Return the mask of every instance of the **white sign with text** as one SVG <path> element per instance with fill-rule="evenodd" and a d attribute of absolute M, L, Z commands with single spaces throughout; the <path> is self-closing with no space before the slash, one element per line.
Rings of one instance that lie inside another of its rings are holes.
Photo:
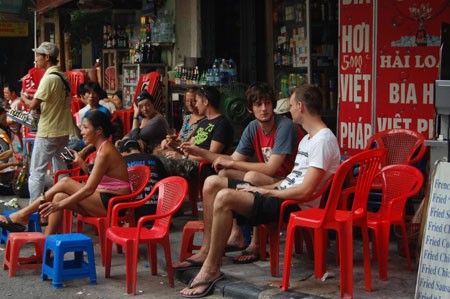
<path fill-rule="evenodd" d="M 450 298 L 450 179 L 450 163 L 444 162 L 439 162 L 435 168 L 435 173 L 431 180 L 431 184 L 427 217 L 425 225 L 416 285 L 415 299 L 439 299 Z"/>

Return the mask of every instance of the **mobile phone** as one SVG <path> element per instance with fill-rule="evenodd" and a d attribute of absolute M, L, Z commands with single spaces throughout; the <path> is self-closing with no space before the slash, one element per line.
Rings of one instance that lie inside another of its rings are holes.
<path fill-rule="evenodd" d="M 247 188 L 251 186 L 250 184 L 246 183 L 240 183 L 242 184 L 237 184 L 236 186 L 236 190 L 239 190 Z"/>
<path fill-rule="evenodd" d="M 68 158 L 69 156 L 72 161 L 73 159 L 74 161 L 75 157 L 68 147 L 67 146 L 63 148 L 66 150 L 66 153 L 65 153 Z"/>

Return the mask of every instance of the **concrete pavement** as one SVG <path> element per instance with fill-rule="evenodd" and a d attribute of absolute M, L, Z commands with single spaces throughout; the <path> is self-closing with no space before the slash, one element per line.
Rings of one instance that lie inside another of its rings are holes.
<path fill-rule="evenodd" d="M 289 292 L 282 292 L 280 288 L 281 278 L 271 278 L 269 261 L 260 261 L 245 265 L 234 265 L 231 258 L 240 252 L 229 253 L 223 259 L 222 270 L 225 274 L 225 278 L 217 283 L 212 298 L 226 297 L 231 298 L 339 298 L 339 267 L 334 264 L 334 241 L 330 242 L 327 266 L 328 272 L 328 278 L 324 281 L 318 280 L 313 277 L 313 262 L 304 254 L 294 254 L 292 262 L 290 287 Z M 122 298 L 125 294 L 125 260 L 123 256 L 114 252 L 113 257 L 112 279 L 104 279 L 104 268 L 101 267 L 98 240 L 91 227 L 85 226 L 84 233 L 92 237 L 94 241 L 96 254 L 98 285 L 90 286 L 88 280 L 81 279 L 65 282 L 66 287 L 62 290 L 52 290 L 51 283 L 39 283 L 39 271 L 28 270 L 14 278 L 7 278 L 7 271 L 3 271 L 0 277 L 0 287 L 4 290 L 12 290 L 14 284 L 20 289 L 21 284 L 36 281 L 32 285 L 43 292 L 36 293 L 30 298 L 43 298 L 39 295 L 47 294 L 46 298 L 56 298 L 63 292 L 70 292 L 65 298 L 74 298 L 83 297 L 89 293 L 89 298 Z M 397 255 L 396 241 L 392 240 L 389 254 L 388 281 L 380 281 L 378 277 L 378 268 L 376 262 L 372 262 L 372 285 L 373 291 L 369 293 L 364 290 L 364 277 L 361 242 L 356 239 L 354 247 L 354 298 L 413 298 L 416 279 L 416 266 L 412 272 L 407 270 L 406 259 Z M 195 275 L 198 270 L 190 270 L 176 273 L 176 284 L 174 289 L 167 287 L 167 278 L 165 272 L 165 259 L 162 248 L 158 245 L 158 274 L 156 278 L 150 275 L 148 262 L 145 258 L 145 249 L 141 247 L 137 284 L 138 294 L 148 298 L 180 298 L 178 291 L 184 287 Z M 181 234 L 184 224 L 193 218 L 187 215 L 174 218 L 170 237 L 171 241 L 172 261 L 178 261 L 181 242 Z M 284 233 L 281 237 L 280 268 L 282 274 L 283 267 Z M 24 298 L 21 296 L 16 297 L 17 292 L 12 291 L 7 297 L 0 295 L 1 298 Z M 196 243 L 201 243 L 201 234 L 196 234 Z M 28 199 L 20 199 L 19 203 L 23 205 L 27 204 Z M 157 286 L 161 287 L 161 294 L 156 293 Z M 0 250 L 0 259 L 3 259 L 4 250 Z M 4 210 L 4 206 L 0 203 L 0 213 Z M 190 211 L 188 205 L 184 211 Z M 5 247 L 1 244 L 0 249 Z"/>

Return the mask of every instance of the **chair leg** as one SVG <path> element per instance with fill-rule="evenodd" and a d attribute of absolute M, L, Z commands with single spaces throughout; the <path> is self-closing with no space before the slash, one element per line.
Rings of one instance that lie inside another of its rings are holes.
<path fill-rule="evenodd" d="M 105 248 L 106 230 L 106 220 L 105 222 L 102 218 L 101 220 L 98 224 L 97 228 L 98 230 L 98 234 L 100 246 L 100 253 L 103 267 L 105 264 Z"/>
<path fill-rule="evenodd" d="M 108 238 L 106 236 L 105 241 L 105 278 L 109 278 L 110 276 L 111 267 L 112 253 L 112 241 Z"/>
<path fill-rule="evenodd" d="M 260 240 L 259 244 L 260 252 L 260 260 L 262 261 L 266 261 L 267 258 L 266 253 L 267 240 L 270 228 L 268 226 L 264 225 L 260 225 L 259 228 L 259 232 Z"/>
<path fill-rule="evenodd" d="M 282 281 L 282 287 L 283 291 L 287 291 L 289 287 L 290 272 L 292 256 L 293 246 L 294 240 L 293 240 L 296 227 L 296 226 L 289 223 L 287 228 L 286 235 L 285 249 L 284 260 L 284 265 Z"/>
<path fill-rule="evenodd" d="M 353 230 L 353 226 L 352 221 L 348 221 L 343 224 L 338 234 L 340 247 L 339 249 L 340 255 L 340 262 L 341 280 L 340 284 L 341 288 L 341 298 L 353 298 Z"/>
<path fill-rule="evenodd" d="M 314 259 L 315 277 L 318 278 L 322 278 L 326 271 L 326 245 L 325 240 L 326 240 L 324 235 L 328 232 L 328 231 L 321 228 L 316 228 L 314 231 Z"/>
<path fill-rule="evenodd" d="M 278 226 L 269 229 L 269 239 L 270 257 L 270 261 L 271 273 L 272 277 L 279 277 L 279 261 L 280 239 L 280 232 Z"/>
<path fill-rule="evenodd" d="M 137 259 L 135 258 L 138 254 L 139 247 L 139 243 L 135 244 L 135 242 L 131 241 L 127 241 L 125 245 L 126 267 L 126 283 L 127 293 L 130 294 L 135 294 L 136 292 L 136 287 L 137 267 Z"/>
<path fill-rule="evenodd" d="M 363 257 L 365 281 L 365 289 L 370 292 L 372 290 L 371 285 L 371 266 L 370 251 L 369 240 L 367 224 L 366 225 L 367 221 L 365 218 L 362 222 L 361 227 L 363 246 Z"/>
<path fill-rule="evenodd" d="M 174 288 L 174 281 L 172 263 L 170 245 L 170 241 L 168 237 L 167 236 L 166 240 L 163 240 L 161 244 L 162 244 L 164 251 L 166 260 L 167 276 L 168 274 L 169 283 L 170 287 Z"/>
<path fill-rule="evenodd" d="M 384 223 L 379 226 L 378 258 L 380 280 L 387 280 L 387 270 L 388 260 L 389 248 L 390 228 L 390 224 L 388 223 Z"/>
<path fill-rule="evenodd" d="M 409 272 L 410 271 L 412 271 L 411 264 L 411 259 L 409 247 L 409 241 L 407 235 L 406 227 L 404 222 L 403 221 L 401 225 L 403 244 L 404 244 L 405 252 L 407 260 L 407 264 Z"/>
<path fill-rule="evenodd" d="M 148 249 L 148 255 L 150 262 L 151 271 L 152 275 L 157 275 L 157 250 L 156 243 L 152 242 L 150 242 L 147 247 Z"/>

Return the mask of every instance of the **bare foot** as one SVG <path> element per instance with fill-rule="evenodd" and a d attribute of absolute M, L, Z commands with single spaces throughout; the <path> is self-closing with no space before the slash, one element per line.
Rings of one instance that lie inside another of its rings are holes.
<path fill-rule="evenodd" d="M 187 287 L 180 291 L 180 294 L 185 296 L 200 295 L 205 296 L 211 292 L 216 282 L 224 278 L 224 274 L 219 271 L 211 273 L 207 273 L 202 269 L 193 280 L 189 283 L 188 287 Z"/>
<path fill-rule="evenodd" d="M 179 269 L 195 267 L 201 267 L 206 258 L 206 254 L 201 253 L 203 252 L 199 252 L 195 254 L 187 259 L 184 260 L 177 263 L 173 264 L 173 269 Z"/>
<path fill-rule="evenodd" d="M 24 225 L 28 225 L 28 219 L 24 219 L 20 218 L 20 217 L 17 212 L 10 214 L 9 216 L 12 222 L 18 224 Z M 5 223 L 9 223 L 8 222 L 4 215 L 0 215 L 0 221 Z"/>

